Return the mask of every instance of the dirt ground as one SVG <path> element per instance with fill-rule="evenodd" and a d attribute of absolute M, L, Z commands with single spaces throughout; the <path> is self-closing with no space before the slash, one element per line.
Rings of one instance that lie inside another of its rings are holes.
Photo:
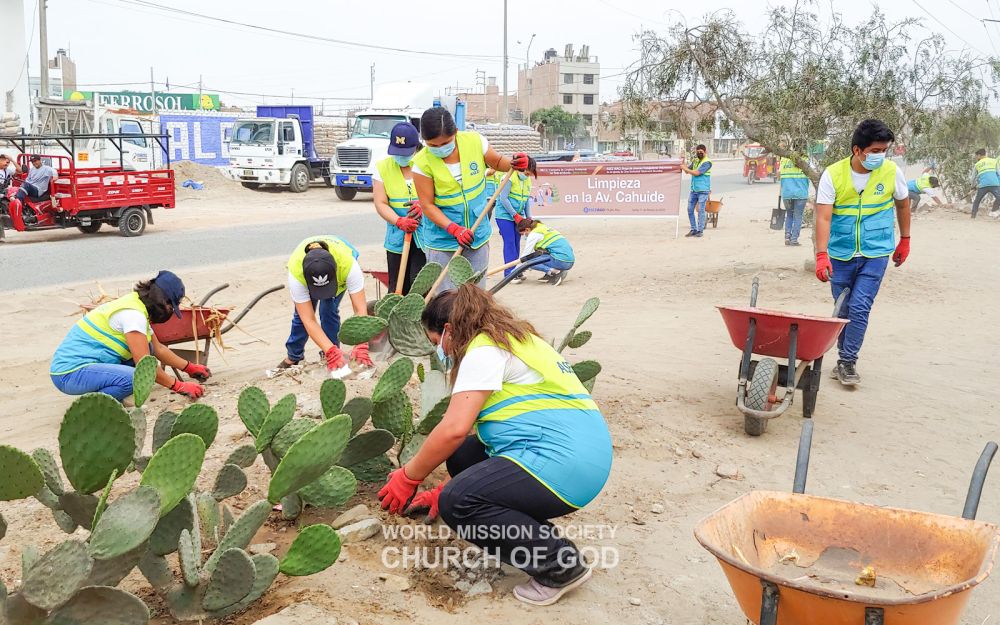
<path fill-rule="evenodd" d="M 531 281 L 502 290 L 498 299 L 532 321 L 546 337 L 562 336 L 587 297 L 600 296 L 603 305 L 586 327 L 595 333 L 592 342 L 570 353 L 569 360 L 598 359 L 604 368 L 594 392 L 610 426 L 616 450 L 612 476 L 600 498 L 562 523 L 615 528 L 614 537 L 579 539 L 578 544 L 612 547 L 621 558 L 616 567 L 597 571 L 589 583 L 552 608 L 532 609 L 514 600 L 508 591 L 524 577 L 511 571 L 496 580 L 493 593 L 466 601 L 436 583 L 430 573 L 407 572 L 416 587 L 404 592 L 388 590 L 379 578 L 383 548 L 392 544 L 381 536 L 344 547 L 345 560 L 317 576 L 283 580 L 260 604 L 231 621 L 244 625 L 304 599 L 362 623 L 508 624 L 665 623 L 738 625 L 746 622 L 716 561 L 692 538 L 695 525 L 710 512 L 751 489 L 789 491 L 801 421 L 800 400 L 760 438 L 747 437 L 734 398 L 739 357 L 714 306 L 746 303 L 753 275 L 760 276 L 760 306 L 823 315 L 833 308 L 829 288 L 803 269 L 809 247 L 790 248 L 767 226 L 776 187 L 763 183 L 726 193 L 718 230 L 709 228 L 704 239 L 673 238 L 673 221 L 553 220 L 574 245 L 579 261 L 568 279 L 557 288 Z M 986 441 L 998 438 L 1000 365 L 996 312 L 1000 271 L 995 261 L 1000 222 L 942 209 L 914 218 L 911 258 L 900 268 L 890 268 L 876 302 L 859 366 L 863 383 L 852 392 L 824 376 L 814 417 L 816 429 L 807 493 L 952 515 L 960 514 L 973 466 Z M 90 283 L 8 293 L 0 299 L 0 377 L 6 394 L 0 414 L 0 441 L 29 450 L 40 445 L 55 448 L 58 423 L 71 399 L 56 392 L 46 374 L 51 353 L 97 287 Z M 291 309 L 284 292 L 262 301 L 226 339 L 227 353 L 210 355 L 214 375 L 204 401 L 218 408 L 223 422 L 209 461 L 216 464 L 248 436 L 235 413 L 236 398 L 243 385 L 258 384 L 274 398 L 295 391 L 304 409 L 315 409 L 322 372 L 316 364 L 299 380 L 262 376 L 282 358 Z M 191 296 L 227 280 L 232 286 L 212 301 L 239 307 L 264 288 L 283 282 L 283 257 L 183 273 Z M 11 527 L 0 548 L 0 577 L 9 584 L 19 576 L 21 536 L 45 546 L 63 538 L 42 506 L 32 501 L 3 506 Z M 974 591 L 962 623 L 980 625 L 1000 617 L 1000 580 L 991 579 Z M 321 216 L 324 193 L 275 195 L 302 215 Z M 992 522 L 1000 519 L 1000 477 L 988 480 L 978 518 Z M 274 219 L 261 194 L 246 194 L 240 220 Z M 186 199 L 165 224 L 183 237 L 185 216 L 201 210 L 199 199 Z M 365 268 L 384 269 L 384 253 L 367 246 L 360 257 Z M 148 412 L 185 403 L 158 388 Z M 137 275 L 101 282 L 109 294 L 124 293 Z M 244 499 L 260 496 L 266 489 L 264 469 L 256 465 L 253 489 Z M 285 544 L 279 524 L 268 526 L 258 538 Z M 736 466 L 739 479 L 722 479 L 715 474 L 720 463 Z M 309 511 L 301 523 L 331 520 L 337 513 Z M 364 392 L 372 382 L 348 382 L 352 391 Z M 361 490 L 356 501 L 374 503 L 371 490 Z M 353 202 L 349 210 L 372 210 L 368 202 Z M 735 172 L 735 164 L 723 162 L 718 173 Z M 212 211 L 221 222 L 231 216 Z"/>

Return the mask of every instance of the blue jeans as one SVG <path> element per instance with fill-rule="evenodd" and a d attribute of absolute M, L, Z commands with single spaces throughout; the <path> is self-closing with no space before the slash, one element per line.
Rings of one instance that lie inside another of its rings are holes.
<path fill-rule="evenodd" d="M 786 211 L 785 230 L 785 239 L 792 241 L 797 242 L 800 234 L 804 210 L 806 203 L 806 199 L 787 199 L 783 200 Z"/>
<path fill-rule="evenodd" d="M 547 272 L 551 270 L 567 271 L 574 266 L 573 262 L 562 261 L 554 258 L 550 255 L 547 254 L 540 257 L 545 259 L 545 262 L 532 266 L 530 269 L 538 271 Z"/>
<path fill-rule="evenodd" d="M 338 337 L 340 326 L 339 308 L 344 292 L 334 298 L 325 300 L 312 300 L 313 309 L 318 311 L 319 320 L 323 331 L 334 344 L 340 346 Z M 304 360 L 304 351 L 305 345 L 309 338 L 308 334 L 296 310 L 293 314 L 290 334 L 286 343 L 287 359 L 293 362 Z"/>
<path fill-rule="evenodd" d="M 691 191 L 689 196 L 688 213 L 690 223 L 691 231 L 696 232 L 703 232 L 705 224 L 705 208 L 709 195 L 707 191 L 703 192 Z M 697 205 L 697 220 L 695 216 L 695 208 Z"/>
<path fill-rule="evenodd" d="M 838 338 L 839 360 L 852 363 L 857 361 L 867 328 L 869 315 L 880 286 L 889 261 L 889 256 L 876 258 L 855 257 L 847 261 L 830 259 L 833 269 L 831 280 L 832 293 L 835 301 L 846 286 L 851 289 L 847 304 L 839 317 L 850 320 Z"/>
<path fill-rule="evenodd" d="M 519 252 L 520 236 L 518 232 L 514 221 L 498 218 L 497 217 L 496 222 L 503 241 L 503 256 L 505 264 L 510 262 L 519 258 Z M 504 271 L 505 277 L 513 271 L 513 267 Z"/>
<path fill-rule="evenodd" d="M 90 392 L 103 392 L 121 401 L 132 394 L 134 367 L 128 364 L 92 364 L 65 374 L 50 376 L 54 384 L 59 391 L 69 395 L 80 395 Z"/>

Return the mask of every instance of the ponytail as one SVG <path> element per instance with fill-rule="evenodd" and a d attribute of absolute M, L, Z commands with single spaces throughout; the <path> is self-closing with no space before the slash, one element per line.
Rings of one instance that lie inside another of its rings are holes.
<path fill-rule="evenodd" d="M 543 223 L 537 220 L 528 217 L 520 220 L 517 224 L 516 228 L 517 232 L 522 233 L 528 232 L 534 229 L 536 225 Z"/>

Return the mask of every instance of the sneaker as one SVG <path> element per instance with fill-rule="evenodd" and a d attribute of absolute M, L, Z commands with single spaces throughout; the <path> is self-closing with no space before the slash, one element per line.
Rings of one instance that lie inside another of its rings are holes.
<path fill-rule="evenodd" d="M 694 236 L 699 238 L 703 237 L 704 232 L 702 231 L 698 231 Z"/>
<path fill-rule="evenodd" d="M 277 365 L 276 369 L 281 370 L 287 369 L 297 365 L 302 361 L 296 361 L 292 362 L 289 358 L 285 358 Z"/>
<path fill-rule="evenodd" d="M 545 606 L 555 603 L 564 595 L 588 581 L 592 575 L 592 569 L 584 566 L 584 571 L 575 579 L 564 586 L 556 588 L 542 585 L 533 578 L 526 583 L 516 586 L 513 591 L 515 598 L 530 605 Z"/>
<path fill-rule="evenodd" d="M 542 276 L 537 279 L 537 282 L 548 282 L 551 280 L 552 276 L 548 273 L 544 273 Z"/>
<path fill-rule="evenodd" d="M 516 277 L 511 280 L 510 284 L 517 283 L 521 283 L 525 282 L 526 278 L 524 274 L 522 273 Z"/>
<path fill-rule="evenodd" d="M 553 277 L 549 283 L 553 286 L 559 286 L 563 281 L 565 277 L 565 271 L 561 271 Z"/>
<path fill-rule="evenodd" d="M 790 246 L 801 246 L 801 244 L 797 241 L 791 241 L 787 243 Z"/>
<path fill-rule="evenodd" d="M 692 230 L 683 236 L 688 237 L 696 236 L 697 232 L 698 231 Z"/>
<path fill-rule="evenodd" d="M 789 239 L 785 239 L 784 244 L 786 246 L 790 246 L 791 244 L 790 240 Z"/>
<path fill-rule="evenodd" d="M 833 377 L 839 381 L 844 386 L 852 387 L 860 384 L 860 377 L 856 369 L 856 362 L 838 361 L 838 363 L 831 373 Z"/>

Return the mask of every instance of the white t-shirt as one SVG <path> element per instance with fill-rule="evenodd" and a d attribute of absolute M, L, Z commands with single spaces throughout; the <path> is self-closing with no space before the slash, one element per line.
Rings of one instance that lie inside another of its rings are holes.
<path fill-rule="evenodd" d="M 7 167 L 3 169 L 0 169 L 0 184 L 2 184 L 7 180 L 11 179 L 15 175 L 16 171 L 16 166 L 12 163 L 8 163 Z"/>
<path fill-rule="evenodd" d="M 535 251 L 535 245 L 543 240 L 543 234 L 531 230 L 526 236 L 522 237 L 522 243 L 520 253 L 520 257 L 523 257 Z"/>
<path fill-rule="evenodd" d="M 836 195 L 835 189 L 828 168 L 823 173 L 817 191 L 816 204 L 834 204 Z M 909 189 L 903 173 L 903 168 L 897 166 L 895 188 L 893 196 L 895 200 L 903 200 L 909 197 Z M 871 175 L 870 173 L 859 174 L 852 169 L 850 169 L 853 184 L 859 194 L 863 192 Z"/>
<path fill-rule="evenodd" d="M 146 317 L 139 311 L 128 309 L 124 309 L 113 314 L 109 319 L 109 324 L 111 328 L 121 333 L 136 332 L 145 334 L 148 326 Z"/>
<path fill-rule="evenodd" d="M 468 351 L 461 362 L 452 394 L 468 391 L 497 391 L 501 389 L 504 382 L 514 384 L 534 384 L 543 381 L 542 376 L 510 352 L 495 346 L 480 346 Z"/>
<path fill-rule="evenodd" d="M 456 163 L 445 163 L 450 173 L 456 182 L 460 184 L 462 179 L 461 168 L 461 163 L 460 161 Z M 432 177 L 429 173 L 423 172 L 415 162 L 411 168 L 413 173 L 416 174 L 422 175 L 429 178 Z M 481 141 L 483 154 L 485 155 L 489 148 L 489 140 L 484 136 L 479 134 Z"/>
<path fill-rule="evenodd" d="M 308 287 L 300 282 L 289 272 L 287 280 L 289 292 L 294 303 L 305 303 L 311 301 L 309 293 Z M 346 291 L 350 294 L 356 293 L 364 289 L 364 273 L 355 259 L 348 274 L 346 282 Z"/>

